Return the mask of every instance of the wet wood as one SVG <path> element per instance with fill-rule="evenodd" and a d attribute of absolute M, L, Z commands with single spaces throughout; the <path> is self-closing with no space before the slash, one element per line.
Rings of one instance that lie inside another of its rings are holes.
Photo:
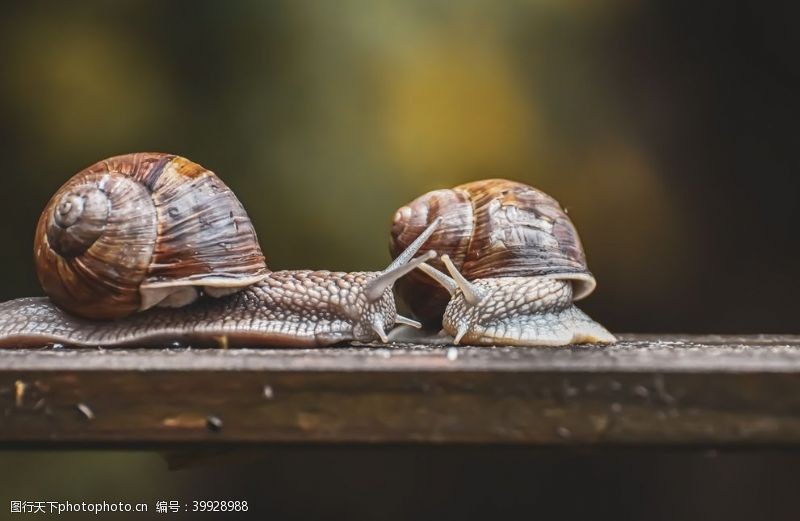
<path fill-rule="evenodd" d="M 529 348 L 426 347 L 408 344 L 359 346 L 303 350 L 205 350 L 182 348 L 163 350 L 74 350 L 70 349 L 0 350 L 0 444 L 4 447 L 84 444 L 137 445 L 191 442 L 200 444 L 285 443 L 429 443 L 701 445 L 735 445 L 800 444 L 800 336 L 671 336 L 625 335 L 620 343 L 611 347 Z"/>

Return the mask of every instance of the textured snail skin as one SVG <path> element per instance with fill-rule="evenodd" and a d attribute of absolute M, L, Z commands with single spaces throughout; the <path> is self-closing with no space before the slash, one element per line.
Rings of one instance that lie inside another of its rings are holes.
<path fill-rule="evenodd" d="M 176 309 L 156 308 L 110 322 L 86 320 L 63 311 L 46 298 L 24 298 L 0 303 L 0 347 L 40 346 L 51 343 L 81 346 L 158 346 L 166 342 L 177 342 L 194 345 L 305 347 L 323 346 L 351 340 L 370 341 L 376 339 L 374 324 L 390 330 L 397 318 L 392 290 L 387 288 L 376 301 L 369 302 L 364 290 L 367 282 L 379 276 L 380 272 L 279 271 L 270 273 L 265 279 L 232 295 L 215 299 L 202 299 L 186 307 Z"/>
<path fill-rule="evenodd" d="M 569 281 L 540 277 L 483 278 L 473 282 L 473 286 L 482 298 L 476 305 L 469 305 L 460 290 L 456 291 L 446 308 L 443 320 L 444 330 L 464 344 L 546 346 L 559 346 L 577 343 L 612 343 L 616 341 L 615 337 L 574 305 L 572 285 Z"/>

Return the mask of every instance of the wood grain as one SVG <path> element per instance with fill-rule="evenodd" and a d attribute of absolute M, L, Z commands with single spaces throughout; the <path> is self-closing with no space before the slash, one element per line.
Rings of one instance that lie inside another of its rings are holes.
<path fill-rule="evenodd" d="M 622 335 L 622 343 L 609 347 L 531 348 L 427 347 L 409 344 L 352 346 L 321 349 L 249 349 L 91 350 L 54 349 L 0 350 L 0 443 L 3 447 L 89 444 L 138 445 L 277 443 L 429 443 L 689 445 L 763 445 L 800 443 L 800 336 L 772 335 L 748 336 Z"/>

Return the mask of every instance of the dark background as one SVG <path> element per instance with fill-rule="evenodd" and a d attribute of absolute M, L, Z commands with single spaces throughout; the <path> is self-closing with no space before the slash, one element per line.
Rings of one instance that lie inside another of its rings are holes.
<path fill-rule="evenodd" d="M 251 215 L 271 268 L 378 269 L 388 262 L 388 226 L 394 209 L 426 191 L 485 177 L 509 177 L 542 188 L 567 207 L 582 236 L 599 288 L 581 307 L 615 332 L 797 333 L 800 114 L 797 10 L 791 2 L 490 1 L 282 1 L 274 2 L 22 2 L 4 5 L 0 17 L 0 167 L 3 173 L 0 220 L 3 242 L 1 300 L 40 293 L 31 264 L 33 228 L 46 199 L 72 174 L 103 157 L 140 150 L 177 152 L 215 171 L 234 189 Z M 273 518 L 405 519 L 423 517 L 488 517 L 495 512 L 610 518 L 794 519 L 789 484 L 796 482 L 796 454 L 712 453 L 713 458 L 685 452 L 600 454 L 479 448 L 475 449 L 274 449 L 243 462 L 232 457 L 169 473 L 156 453 L 0 453 L 0 497 L 39 499 L 231 499 L 239 489 Z"/>

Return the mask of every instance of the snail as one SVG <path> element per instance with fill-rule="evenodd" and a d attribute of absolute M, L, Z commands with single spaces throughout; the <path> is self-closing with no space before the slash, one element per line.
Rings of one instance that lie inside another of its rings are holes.
<path fill-rule="evenodd" d="M 442 257 L 422 266 L 424 273 L 415 272 L 398 284 L 398 291 L 417 317 L 428 326 L 440 324 L 456 343 L 522 345 L 564 345 L 574 343 L 614 343 L 614 336 L 576 307 L 573 302 L 589 295 L 597 285 L 594 276 L 589 272 L 584 252 L 576 229 L 558 202 L 543 192 L 521 183 L 500 179 L 489 179 L 427 193 L 396 211 L 391 233 L 390 252 L 396 256 L 434 221 L 443 221 L 421 250 L 436 250 Z"/>
<path fill-rule="evenodd" d="M 45 208 L 37 226 L 34 248 L 37 275 L 49 298 L 23 298 L 0 303 L 0 346 L 30 346 L 55 343 L 79 346 L 154 345 L 166 342 L 190 342 L 194 345 L 317 346 L 352 340 L 387 340 L 385 331 L 398 323 L 419 326 L 416 321 L 397 315 L 392 290 L 394 282 L 433 256 L 431 251 L 416 259 L 411 259 L 439 224 L 437 220 L 382 272 L 341 272 L 298 270 L 273 272 L 268 269 L 251 222 L 234 193 L 212 172 L 180 156 L 158 153 L 136 153 L 105 159 L 79 172 L 56 193 Z"/>

